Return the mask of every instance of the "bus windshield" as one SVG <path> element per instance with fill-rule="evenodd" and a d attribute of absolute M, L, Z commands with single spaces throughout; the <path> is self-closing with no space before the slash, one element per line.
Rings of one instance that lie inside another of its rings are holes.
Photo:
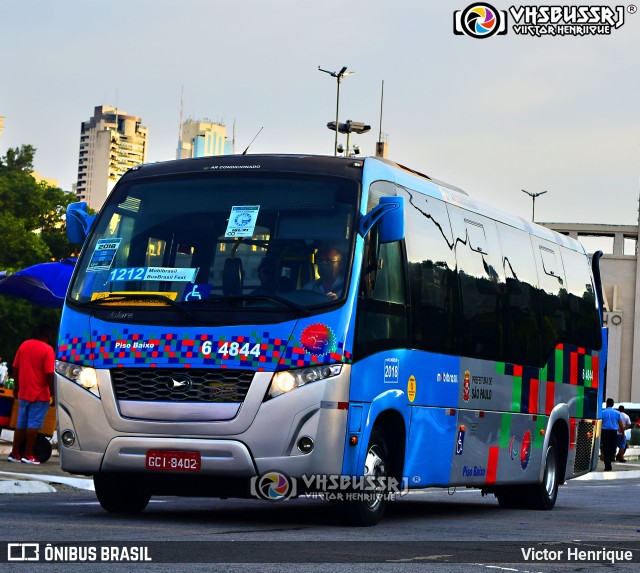
<path fill-rule="evenodd" d="M 293 310 L 308 314 L 310 309 L 342 301 L 346 295 L 354 241 L 354 225 L 359 197 L 359 183 L 338 177 L 282 173 L 238 174 L 238 173 L 157 177 L 121 183 L 114 191 L 103 208 L 83 252 L 69 295 L 72 302 L 92 307 L 119 305 L 167 310 L 179 308 L 185 312 L 173 312 L 176 317 L 188 318 L 192 311 L 248 310 L 255 311 Z"/>

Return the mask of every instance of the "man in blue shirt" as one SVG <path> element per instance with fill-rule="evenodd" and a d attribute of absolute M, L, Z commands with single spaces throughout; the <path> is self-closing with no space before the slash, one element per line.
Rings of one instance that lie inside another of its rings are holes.
<path fill-rule="evenodd" d="M 602 420 L 601 439 L 605 471 L 612 471 L 612 462 L 615 456 L 617 445 L 617 435 L 619 430 L 624 432 L 623 425 L 619 411 L 613 408 L 614 401 L 611 397 L 606 400 L 606 407 L 602 412 Z"/>

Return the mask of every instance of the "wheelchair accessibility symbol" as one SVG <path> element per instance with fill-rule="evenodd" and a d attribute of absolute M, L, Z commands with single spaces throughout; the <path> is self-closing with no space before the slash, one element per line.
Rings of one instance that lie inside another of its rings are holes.
<path fill-rule="evenodd" d="M 211 290 L 211 284 L 192 284 L 187 287 L 184 292 L 183 297 L 184 302 L 203 300 L 208 298 Z"/>
<path fill-rule="evenodd" d="M 456 455 L 460 455 L 463 453 L 465 430 L 464 426 L 463 426 L 459 429 L 456 441 L 456 449 L 455 453 Z"/>

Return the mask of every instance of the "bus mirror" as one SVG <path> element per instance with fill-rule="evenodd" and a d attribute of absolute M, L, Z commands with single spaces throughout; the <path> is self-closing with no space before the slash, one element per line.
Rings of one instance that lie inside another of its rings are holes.
<path fill-rule="evenodd" d="M 93 221 L 96 216 L 87 214 L 87 206 L 85 201 L 68 204 L 66 214 L 66 232 L 70 243 L 77 244 L 83 244 Z"/>
<path fill-rule="evenodd" d="M 375 224 L 379 224 L 378 234 L 380 243 L 387 243 L 402 240 L 404 237 L 404 198 L 393 196 L 382 196 L 377 206 L 360 219 L 359 234 L 364 238 Z"/>

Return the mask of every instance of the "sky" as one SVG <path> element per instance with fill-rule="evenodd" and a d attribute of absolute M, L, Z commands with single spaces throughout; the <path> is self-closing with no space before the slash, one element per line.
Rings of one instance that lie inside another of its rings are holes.
<path fill-rule="evenodd" d="M 623 224 L 637 224 L 640 186 L 640 15 L 624 11 L 624 24 L 607 35 L 534 37 L 514 34 L 510 14 L 506 34 L 479 39 L 453 33 L 454 12 L 472 5 L 469 1 L 381 0 L 93 0 L 21 1 L 0 0 L 0 116 L 5 116 L 0 155 L 9 148 L 29 143 L 36 148 L 35 169 L 68 191 L 76 180 L 80 127 L 98 105 L 113 105 L 140 118 L 149 131 L 148 162 L 175 158 L 182 94 L 184 119 L 209 119 L 226 123 L 229 133 L 235 121 L 236 152 L 241 152 L 262 128 L 249 153 L 333 153 L 334 134 L 325 125 L 335 119 L 336 80 L 317 69 L 356 71 L 341 82 L 340 120 L 362 121 L 373 126 L 368 134 L 350 136 L 364 155 L 374 155 L 379 130 L 386 134 L 390 159 L 462 188 L 471 196 L 522 217 L 531 218 L 532 199 L 521 191 L 548 192 L 536 201 L 536 221 Z M 526 5 L 490 1 L 499 11 Z M 384 80 L 384 100 L 380 127 L 381 87 Z"/>

